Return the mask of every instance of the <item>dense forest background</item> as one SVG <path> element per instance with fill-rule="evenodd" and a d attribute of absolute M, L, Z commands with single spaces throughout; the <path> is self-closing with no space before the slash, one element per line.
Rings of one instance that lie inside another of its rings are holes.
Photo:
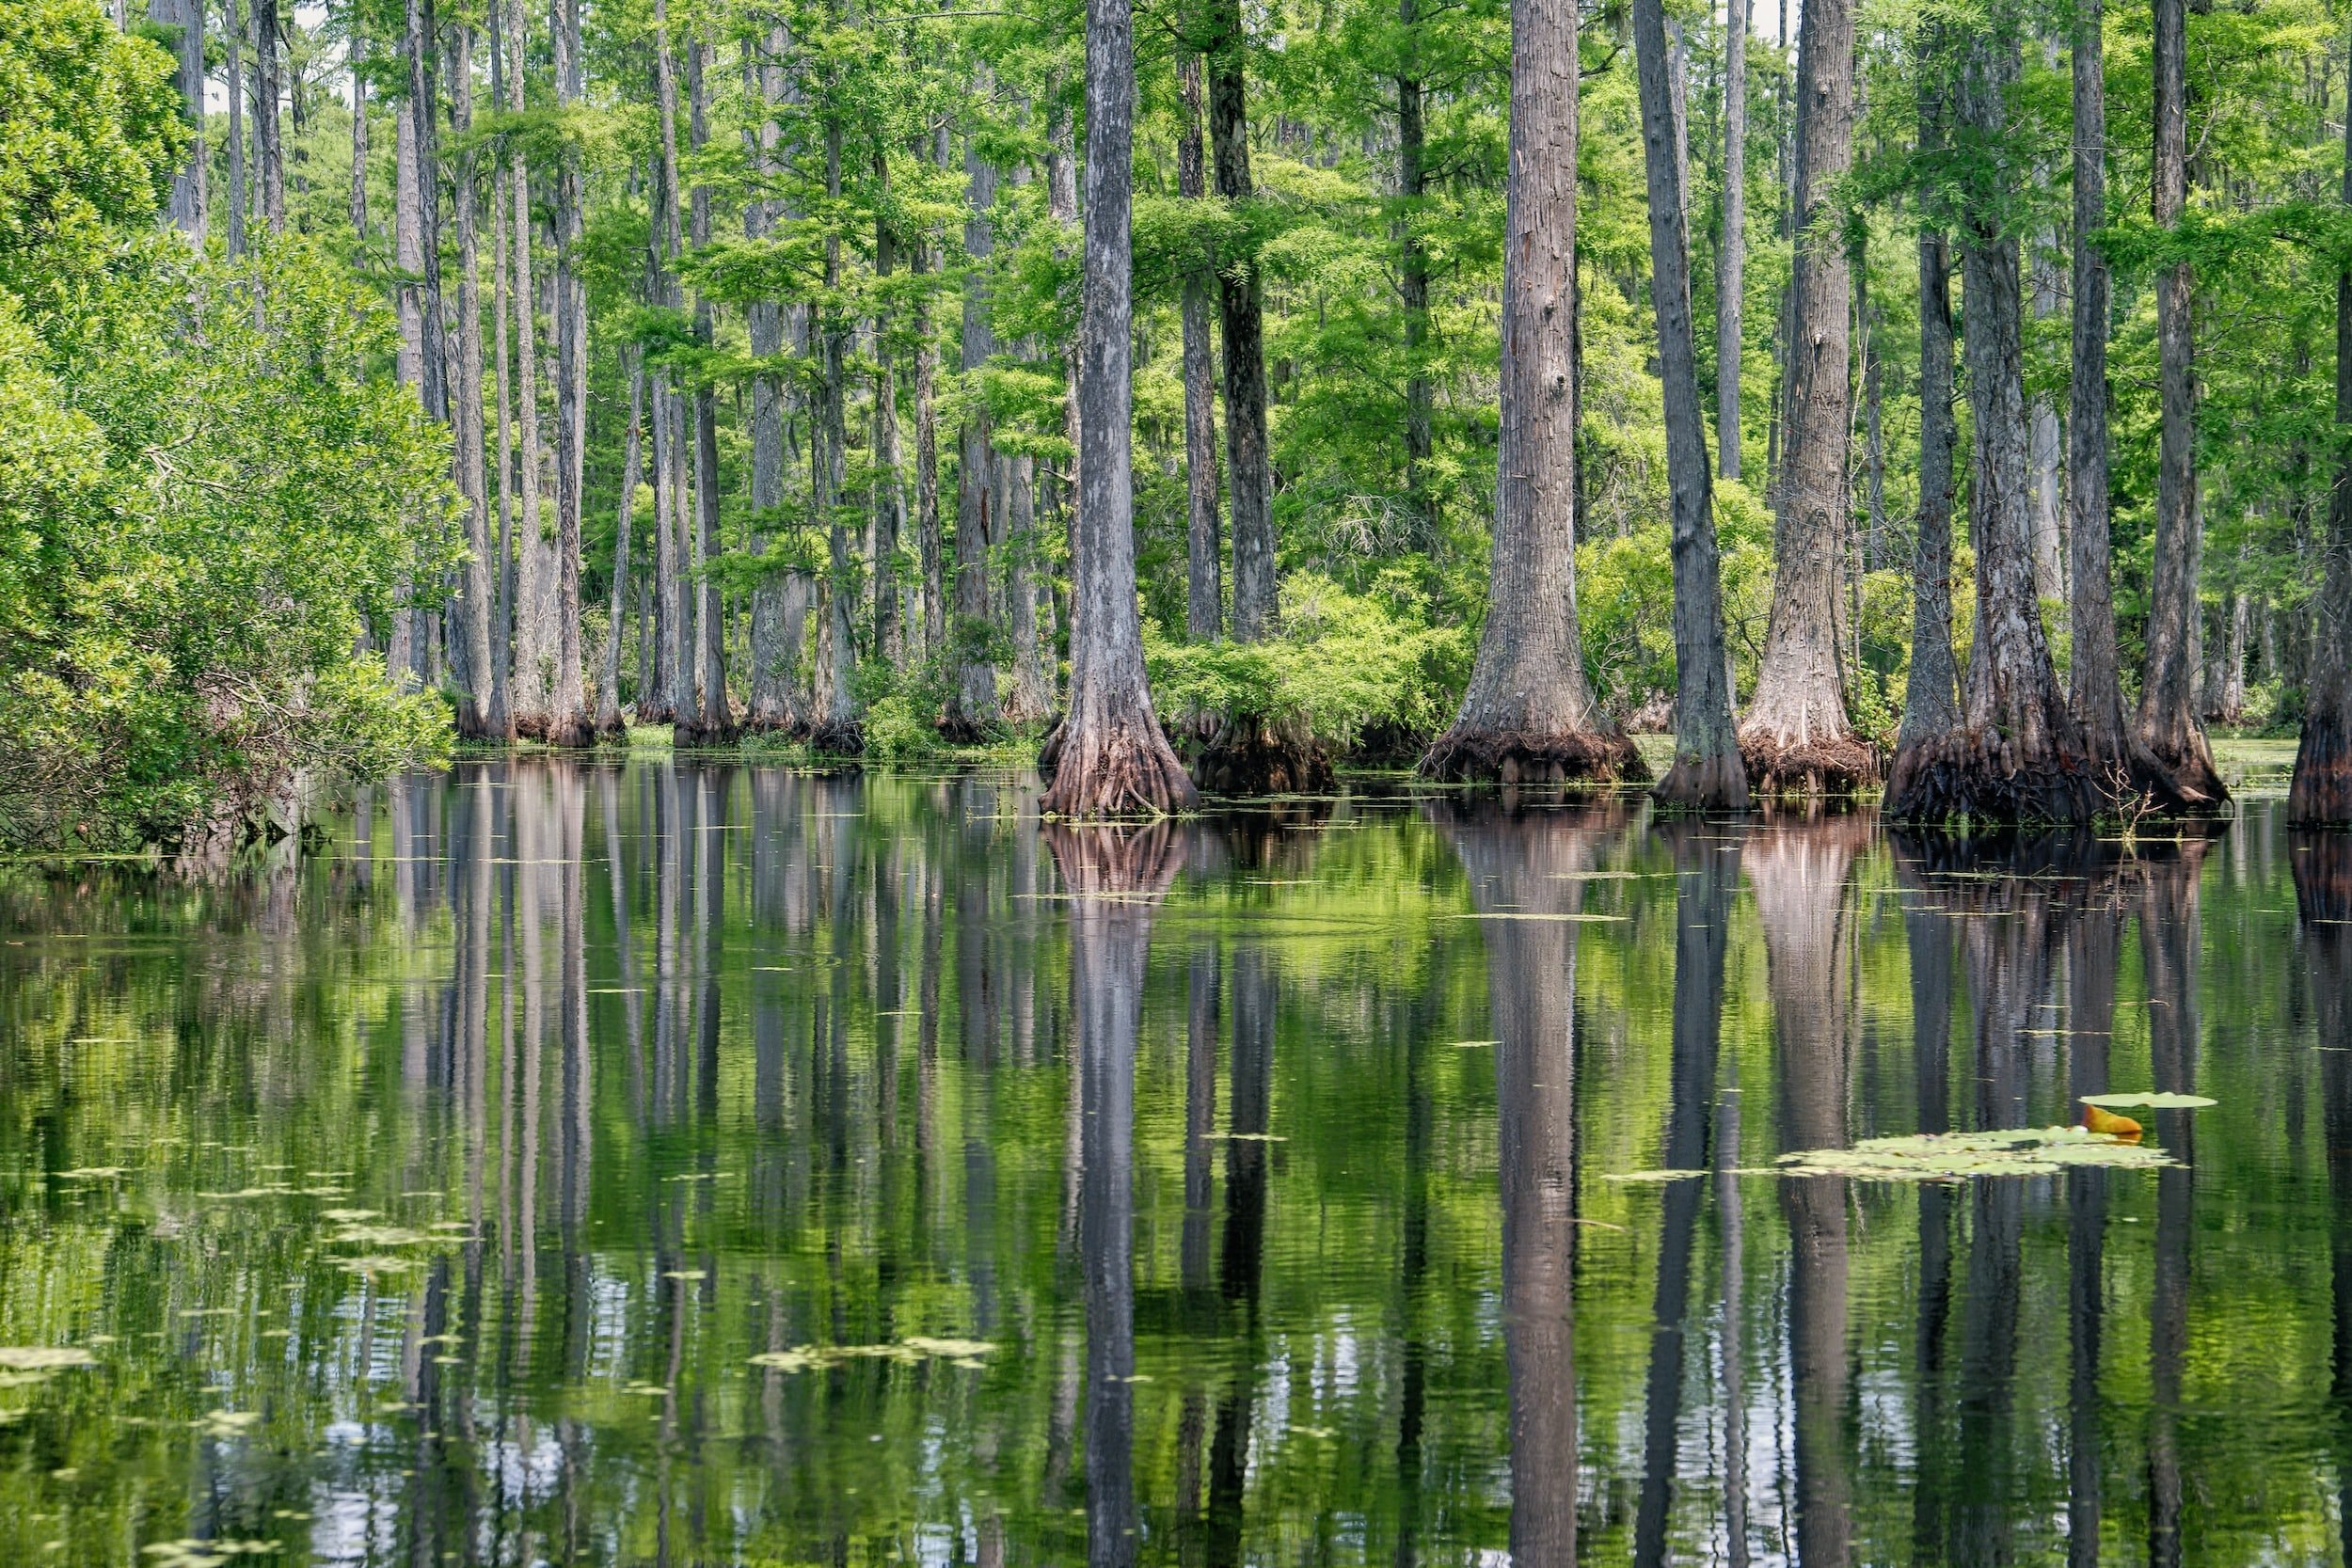
<path fill-rule="evenodd" d="M 239 832 L 294 766 L 379 767 L 456 734 L 581 744 L 628 723 L 884 756 L 1037 733 L 1060 705 L 1069 624 L 1086 8 L 618 0 L 470 4 L 24 0 L 0 24 L 0 814 L 11 839 L 125 842 Z M 1496 476 L 1513 17 L 1502 0 L 1192 0 L 1136 11 L 1134 528 L 1148 661 L 1160 718 L 1200 755 L 1240 715 L 1304 754 L 1410 762 L 1455 708 L 1486 616 Z M 2249 0 L 2185 11 L 2186 205 L 2177 224 L 2153 214 L 2155 9 L 1966 0 L 1854 15 L 1852 168 L 1813 192 L 1811 239 L 1848 261 L 1846 502 L 1834 523 L 1834 645 L 1853 731 L 1894 748 L 1911 673 L 1922 493 L 1965 488 L 1974 435 L 1968 362 L 1922 412 L 1922 253 L 1957 222 L 1994 226 L 2021 257 L 2032 587 L 2060 679 L 2072 662 L 2069 416 L 2080 40 L 2104 46 L 2104 219 L 2087 237 L 2108 264 L 2111 589 L 2127 699 L 2146 661 L 2160 481 L 2159 276 L 2191 263 L 2196 495 L 2194 709 L 2207 722 L 2294 732 L 2323 641 L 2344 143 L 2344 24 L 2318 0 Z M 1665 13 L 1733 701 L 1753 696 L 1771 617 L 1793 340 L 1799 14 L 1731 5 Z M 1575 591 L 1586 678 L 1617 722 L 1666 729 L 1677 690 L 1668 466 L 1633 8 L 1581 12 L 1573 311 Z M 1965 42 L 1991 35 L 2013 53 L 1993 116 L 1939 112 L 1975 89 Z M 1954 518 L 1952 638 L 1966 669 L 1978 602 L 1968 507 Z"/>

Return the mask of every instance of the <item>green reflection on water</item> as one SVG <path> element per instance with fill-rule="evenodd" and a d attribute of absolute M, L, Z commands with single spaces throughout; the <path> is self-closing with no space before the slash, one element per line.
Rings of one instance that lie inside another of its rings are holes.
<path fill-rule="evenodd" d="M 1866 819 L 1666 827 L 1635 808 L 1375 794 L 1109 838 L 1041 830 L 1032 791 L 998 778 L 825 778 L 743 768 L 548 763 L 472 766 L 373 790 L 324 853 L 211 886 L 151 881 L 122 868 L 0 868 L 0 1561 L 553 1562 L 1853 1562 L 2339 1560 L 2337 1497 L 2352 1467 L 2352 863 L 2343 839 L 2292 837 L 2262 804 L 2212 844 L 1893 844 Z M 1929 1186 L 1740 1175 L 1789 1151 L 1917 1132 L 2047 1126 L 2089 1093 L 2207 1095 L 2213 1109 L 2140 1113 L 2180 1166 Z M 1658 1184 L 1606 1179 L 1662 1167 L 1708 1174 Z"/>

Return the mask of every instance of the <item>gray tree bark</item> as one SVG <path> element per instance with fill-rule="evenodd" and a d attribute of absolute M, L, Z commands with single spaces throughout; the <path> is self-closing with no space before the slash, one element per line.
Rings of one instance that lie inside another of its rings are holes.
<path fill-rule="evenodd" d="M 485 726 L 501 737 L 513 736 L 511 681 L 516 594 L 513 542 L 516 478 L 514 469 L 510 361 L 508 214 L 511 169 L 494 159 L 491 200 L 497 519 L 496 552 L 493 561 L 493 596 L 489 639 L 489 689 Z M 505 50 L 501 4 L 488 8 L 493 105 L 503 106 Z"/>
<path fill-rule="evenodd" d="M 1225 258 L 1218 272 L 1233 562 L 1232 634 L 1241 641 L 1256 641 L 1276 631 L 1279 608 L 1276 546 L 1271 513 L 1271 478 L 1266 420 L 1267 388 L 1263 355 L 1261 287 L 1254 258 Z M 1216 189 L 1223 199 L 1239 204 L 1252 198 L 1246 110 L 1245 33 L 1239 0 L 1211 0 L 1217 42 L 1208 57 L 1209 125 Z"/>
<path fill-rule="evenodd" d="M 996 524 L 993 512 L 994 456 L 986 409 L 969 404 L 960 437 L 958 513 L 955 544 L 955 621 L 947 653 L 952 680 L 942 731 L 954 740 L 978 740 L 1000 722 L 993 665 L 984 655 L 989 634 L 988 551 Z M 984 270 L 993 252 L 993 229 L 997 172 L 968 135 L 965 155 L 969 215 L 964 226 L 968 264 L 963 282 L 961 372 L 967 377 L 976 377 L 995 349 Z"/>
<path fill-rule="evenodd" d="M 1915 536 L 1912 656 L 1898 744 L 1899 751 L 1951 730 L 1959 722 L 1958 678 L 1951 629 L 1952 523 L 1957 423 L 1953 409 L 1955 335 L 1951 306 L 1947 239 L 1937 220 L 1923 221 L 1917 243 L 1920 295 L 1920 481 Z M 1918 145 L 1924 156 L 1933 155 L 1947 144 L 1947 105 L 1932 65 L 1920 89 Z M 1926 48 L 1931 58 L 1943 55 L 1940 29 L 1931 29 Z"/>
<path fill-rule="evenodd" d="M 260 169 L 260 190 L 264 219 L 272 235 L 282 233 L 285 226 L 283 142 L 279 113 L 282 84 L 280 70 L 283 42 L 277 0 L 252 0 L 254 59 L 253 81 L 256 151 Z M 416 0 L 410 0 L 408 27 L 412 93 L 420 78 L 429 86 L 432 79 L 431 54 L 438 46 L 432 40 L 432 5 L 425 0 L 421 31 L 418 18 Z M 426 123 L 430 124 L 430 91 L 420 94 L 428 103 Z M 423 167 L 434 167 L 428 152 Z M 426 40 L 421 52 L 417 40 Z"/>
<path fill-rule="evenodd" d="M 900 456 L 894 321 L 886 303 L 878 308 L 873 325 L 875 352 L 872 407 L 872 446 L 875 472 L 871 561 L 874 654 L 895 671 L 902 665 L 904 654 L 900 609 L 901 593 L 897 564 L 907 512 Z M 896 266 L 897 240 L 881 207 L 876 215 L 874 265 L 877 280 L 888 278 Z M 877 150 L 872 163 L 878 189 L 888 192 L 888 160 Z"/>
<path fill-rule="evenodd" d="M 787 616 L 788 604 L 805 601 L 803 574 L 774 568 L 763 575 L 753 592 L 749 725 L 754 730 L 799 733 L 809 722 L 800 676 L 802 620 Z M 751 386 L 751 500 L 755 518 L 750 547 L 763 556 L 772 547 L 769 521 L 785 501 L 785 426 L 787 414 L 787 390 L 781 376 L 764 370 L 754 374 Z M 753 166 L 765 180 L 778 176 L 782 130 L 772 112 L 786 98 L 785 68 L 779 62 L 789 41 L 784 27 L 771 27 L 765 43 L 768 59 L 756 68 L 756 89 L 771 113 L 751 135 Z M 785 308 L 774 301 L 755 301 L 745 310 L 751 353 L 765 362 L 779 358 L 785 351 Z M 757 196 L 744 204 L 745 237 L 756 241 L 769 237 L 777 203 Z"/>
<path fill-rule="evenodd" d="M 349 50 L 352 84 L 351 168 L 347 212 L 355 239 L 364 245 L 368 236 L 367 170 L 369 149 L 366 82 L 360 68 L 366 58 L 368 40 L 358 17 L 353 18 Z M 497 33 L 494 26 L 491 36 L 495 52 Z"/>
<path fill-rule="evenodd" d="M 619 736 L 626 730 L 619 700 L 624 623 L 628 603 L 632 521 L 642 459 L 642 426 L 645 375 L 637 350 L 624 350 L 625 372 L 629 388 L 629 415 L 626 432 L 615 536 L 614 564 L 609 599 L 610 610 L 595 723 L 599 734 Z"/>
<path fill-rule="evenodd" d="M 1206 272 L 1197 268 L 1185 275 L 1182 299 L 1183 367 L 1185 404 L 1187 509 L 1187 637 L 1194 641 L 1215 641 L 1223 635 L 1223 546 L 1218 508 L 1219 490 L 1213 387 L 1215 370 L 1209 316 L 1211 283 Z M 1206 158 L 1202 134 L 1202 65 L 1200 55 L 1187 53 L 1181 67 L 1182 116 L 1179 144 L 1179 195 L 1187 200 L 1202 200 L 1207 195 Z"/>
<path fill-rule="evenodd" d="M 1134 553 L 1132 446 L 1132 165 L 1136 78 L 1130 0 L 1088 0 L 1086 38 L 1087 155 L 1084 166 L 1084 245 L 1078 392 L 1080 435 L 1069 710 L 1041 754 L 1041 770 L 1050 782 L 1041 809 L 1081 820 L 1190 808 L 1198 798 L 1159 727 L 1144 670 Z"/>
<path fill-rule="evenodd" d="M 2156 529 L 2147 636 L 2147 666 L 2135 724 L 2138 738 L 2170 778 L 2173 794 L 2186 805 L 2214 810 L 2227 801 L 2228 793 L 2216 769 L 2197 705 L 2197 628 L 2202 531 L 2195 464 L 2191 263 L 2183 261 L 2159 272 L 2156 282 L 2160 403 Z M 2187 183 L 2186 152 L 2185 0 L 2153 0 L 2153 138 L 2152 209 L 2157 226 L 2176 229 L 2185 214 Z"/>
<path fill-rule="evenodd" d="M 1725 479 L 1741 478 L 1741 404 L 1745 221 L 1746 60 L 1747 0 L 1728 0 L 1724 52 L 1722 234 L 1717 256 L 1717 378 L 1719 472 Z"/>
<path fill-rule="evenodd" d="M 2088 821 L 2101 802 L 2059 689 L 2042 625 L 2034 571 L 2031 414 L 2024 385 L 2024 294 L 2019 236 L 2006 214 L 2011 198 L 1997 162 L 1980 153 L 1963 165 L 1960 219 L 1968 325 L 1964 342 L 1973 428 L 1969 520 L 1977 555 L 1977 622 L 1962 721 L 1940 734 L 1919 735 L 1897 751 L 1884 808 L 1895 818 L 1936 822 L 1963 816 L 1999 820 Z M 2020 27 L 2015 10 L 2005 6 L 1962 34 L 1944 35 L 1961 55 L 1959 124 L 1973 148 L 1996 150 L 2007 137 L 2020 70 Z"/>
<path fill-rule="evenodd" d="M 485 451 L 478 234 L 476 221 L 476 159 L 470 144 L 472 125 L 472 28 L 463 24 L 454 30 L 451 43 L 452 132 L 460 148 L 453 185 L 459 271 L 454 429 L 459 484 L 467 505 L 466 530 L 469 554 L 452 610 L 452 647 L 458 656 L 456 725 L 459 735 L 474 738 L 505 738 L 488 724 L 491 665 L 492 552 Z"/>
<path fill-rule="evenodd" d="M 681 714 L 678 739 L 689 744 L 719 744 L 732 737 L 736 728 L 728 698 L 724 657 L 724 608 L 722 583 L 712 568 L 720 553 L 720 488 L 714 389 L 706 380 L 693 392 L 694 554 L 696 572 L 693 659 L 698 694 L 691 727 Z M 695 39 L 685 45 L 689 91 L 690 147 L 698 153 L 707 144 L 711 61 L 709 44 Z M 699 250 L 710 243 L 713 197 L 708 185 L 700 182 L 691 190 L 691 241 Z M 698 294 L 694 304 L 694 330 L 697 341 L 707 346 L 714 340 L 714 313 L 710 300 Z M 828 287 L 837 286 L 829 271 Z"/>
<path fill-rule="evenodd" d="M 510 688 L 511 721 L 516 734 L 536 739 L 548 739 L 553 721 L 555 651 L 550 639 L 554 588 L 543 527 L 542 505 L 545 462 L 541 440 L 537 357 L 538 325 L 529 166 L 520 137 L 510 143 L 507 190 L 511 207 L 509 236 L 515 400 L 518 444 L 516 483 L 520 499 L 516 552 L 516 603 L 513 676 Z M 512 0 L 505 31 L 507 111 L 516 115 L 524 111 L 528 27 L 520 0 Z"/>
<path fill-rule="evenodd" d="M 596 731 L 584 685 L 580 588 L 588 357 L 586 288 L 579 271 L 583 227 L 582 154 L 568 140 L 558 155 L 552 216 L 556 232 L 551 322 L 557 346 L 555 671 L 548 740 L 555 745 L 592 745 Z M 551 0 L 549 32 L 558 108 L 573 108 L 584 102 L 583 46 L 578 0 Z"/>
<path fill-rule="evenodd" d="M 1435 778 L 1491 780 L 1506 784 L 1645 777 L 1639 752 L 1594 700 L 1583 666 L 1575 598 L 1574 527 L 1576 391 L 1569 360 L 1569 323 L 1574 309 L 1579 71 L 1576 11 L 1556 0 L 1513 0 L 1510 120 L 1501 350 L 1499 461 L 1488 605 L 1476 662 L 1458 715 L 1421 761 L 1421 771 Z"/>
<path fill-rule="evenodd" d="M 228 128 L 226 172 L 228 209 L 225 231 L 227 255 L 232 260 L 242 257 L 246 248 L 247 198 L 246 138 L 244 109 L 246 92 L 242 44 L 244 29 L 239 0 L 226 0 L 225 59 Z"/>
<path fill-rule="evenodd" d="M 855 655 L 853 624 L 855 591 L 848 525 L 842 514 L 846 446 L 846 362 L 850 323 L 836 307 L 828 307 L 816 329 L 821 333 L 818 496 L 821 515 L 827 518 L 828 573 L 819 593 L 815 724 L 811 742 L 818 751 L 851 755 L 863 751 L 864 741 L 851 684 Z M 837 207 L 841 195 L 842 125 L 837 116 L 827 119 L 825 161 L 827 199 Z M 830 231 L 825 238 L 825 286 L 829 299 L 836 296 L 842 279 L 839 234 Z"/>
<path fill-rule="evenodd" d="M 2290 788 L 2289 816 L 2293 822 L 2310 825 L 2352 824 L 2352 444 L 2346 444 L 2332 483 L 2323 550 L 2322 584 L 2314 602 L 2311 664 L 2306 682 L 2305 716 Z M 2338 270 L 2336 313 L 2336 424 L 2352 426 L 2352 265 Z M 2352 116 L 2346 117 L 2346 165 L 2340 194 L 2344 206 L 2352 208 Z M 2338 882 L 2339 889 L 2352 888 L 2352 882 Z"/>
<path fill-rule="evenodd" d="M 1828 198 L 1851 167 L 1854 93 L 1854 13 L 1850 0 L 1811 0 L 1804 11 L 1797 81 L 1797 165 L 1793 188 L 1792 229 L 1796 241 L 1785 406 L 1786 448 L 1776 479 L 1775 581 L 1764 656 L 1740 739 L 1752 788 L 1762 794 L 1820 794 L 1851 790 L 1876 780 L 1879 759 L 1848 721 L 1840 663 L 1837 595 L 1848 525 L 1847 472 L 1850 443 L 1850 277 L 1845 237 L 1821 221 Z"/>
<path fill-rule="evenodd" d="M 1398 106 L 1399 280 L 1406 361 L 1405 440 L 1406 490 L 1418 520 L 1434 531 L 1433 503 L 1426 488 L 1427 468 L 1434 453 L 1434 390 L 1424 361 L 1429 335 L 1429 259 L 1425 243 L 1416 229 L 1425 193 L 1426 135 L 1423 84 L 1417 48 L 1421 39 L 1408 31 L 1403 51 L 1407 71 L 1396 77 Z M 1399 27 L 1412 30 L 1418 20 L 1418 0 L 1398 0 Z"/>
<path fill-rule="evenodd" d="M 1748 793 L 1728 689 L 1708 456 L 1698 388 L 1691 300 L 1685 177 L 1662 0 L 1634 0 L 1632 17 L 1646 170 L 1654 307 L 1666 430 L 1675 593 L 1674 624 L 1677 675 L 1676 761 L 1655 792 L 1660 802 L 1692 810 L 1745 810 Z"/>
<path fill-rule="evenodd" d="M 150 22 L 177 30 L 173 52 L 177 68 L 174 80 L 191 134 L 185 161 L 176 169 L 167 210 L 171 225 L 200 247 L 206 235 L 207 215 L 206 77 L 204 51 L 206 0 L 148 0 L 146 10 Z"/>

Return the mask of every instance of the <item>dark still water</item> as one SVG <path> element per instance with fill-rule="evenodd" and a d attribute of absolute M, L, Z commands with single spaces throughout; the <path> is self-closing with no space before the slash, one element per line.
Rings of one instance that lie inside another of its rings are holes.
<path fill-rule="evenodd" d="M 1397 789 L 1111 837 L 1040 828 L 1033 788 L 996 778 L 824 778 L 751 768 L 516 762 L 379 787 L 323 853 L 210 887 L 20 865 L 0 879 L 0 1564 L 1021 1563 L 2338 1563 L 2352 1472 L 2352 843 L 2290 834 L 2265 801 L 2209 843 L 1920 845 L 1856 818 L 1666 827 L 1631 802 L 1499 808 Z M 2134 1112 L 2175 1164 L 1915 1183 L 1770 1173 L 1777 1155 L 1900 1133 L 2051 1125 L 2084 1093 L 2157 1089 L 2209 1096 L 2211 1108 Z"/>

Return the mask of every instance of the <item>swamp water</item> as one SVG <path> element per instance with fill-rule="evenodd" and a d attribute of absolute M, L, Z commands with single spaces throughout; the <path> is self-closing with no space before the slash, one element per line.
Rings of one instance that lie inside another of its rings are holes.
<path fill-rule="evenodd" d="M 1394 787 L 1111 837 L 1040 828 L 1033 787 L 999 778 L 818 777 L 755 767 L 473 765 L 371 791 L 324 850 L 213 886 L 0 866 L 0 1563 L 1654 1563 L 2340 1562 L 2352 1475 L 2352 840 L 2289 833 L 2265 800 L 2208 843 L 1926 845 L 1860 818 L 1661 826 L 1634 800 L 1495 808 Z M 1771 1174 L 1777 1156 L 1911 1132 L 2048 1126 L 2108 1089 L 2201 1094 L 2209 1109 L 2134 1111 L 2171 1165 L 1921 1182 Z"/>

